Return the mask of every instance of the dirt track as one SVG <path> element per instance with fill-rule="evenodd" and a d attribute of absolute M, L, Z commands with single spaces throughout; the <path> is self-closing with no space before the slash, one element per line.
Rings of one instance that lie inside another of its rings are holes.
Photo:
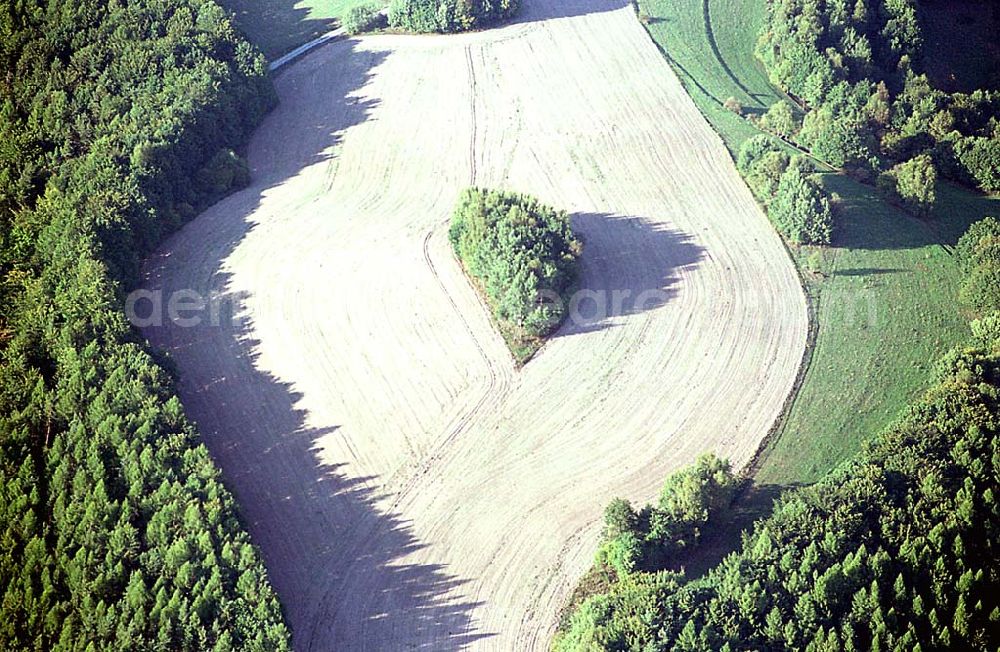
<path fill-rule="evenodd" d="M 741 464 L 748 460 L 780 409 L 802 359 L 807 313 L 794 268 L 715 137 L 624 2 L 613 0 L 527 0 L 521 23 L 495 31 L 451 37 L 373 37 L 329 44 L 289 68 L 276 80 L 282 103 L 257 133 L 249 150 L 255 185 L 210 209 L 172 238 L 148 264 L 148 289 L 220 291 L 237 313 L 223 324 L 146 329 L 152 342 L 171 351 L 182 374 L 182 398 L 237 496 L 290 618 L 298 650 L 541 649 L 553 632 L 556 611 L 593 554 L 603 505 L 614 495 L 648 500 L 668 472 L 710 449 Z M 567 325 L 526 368 L 518 372 L 448 249 L 445 225 L 459 190 L 470 183 L 524 190 L 571 212 L 586 241 L 583 288 L 598 293 L 660 291 L 642 306 L 626 300 L 616 314 Z"/>

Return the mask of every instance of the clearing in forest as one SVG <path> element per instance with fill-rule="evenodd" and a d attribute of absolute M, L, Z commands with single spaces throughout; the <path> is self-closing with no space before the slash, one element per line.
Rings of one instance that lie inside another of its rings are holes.
<path fill-rule="evenodd" d="M 786 400 L 802 358 L 807 326 L 804 296 L 785 249 L 734 169 L 728 153 L 623 0 L 527 0 L 518 22 L 493 31 L 447 37 L 375 36 L 334 42 L 285 70 L 276 81 L 282 104 L 267 118 L 249 147 L 253 186 L 222 201 L 172 237 L 148 263 L 147 289 L 194 289 L 213 304 L 197 325 L 149 327 L 150 340 L 170 351 L 180 371 L 182 398 L 234 490 L 303 650 L 447 648 L 542 649 L 554 630 L 557 611 L 592 558 L 603 505 L 615 494 L 647 502 L 668 473 L 709 450 L 742 465 L 752 456 Z M 569 212 L 585 243 L 578 286 L 588 296 L 534 359 L 519 371 L 447 242 L 448 220 L 460 191 L 469 185 L 513 189 Z"/>

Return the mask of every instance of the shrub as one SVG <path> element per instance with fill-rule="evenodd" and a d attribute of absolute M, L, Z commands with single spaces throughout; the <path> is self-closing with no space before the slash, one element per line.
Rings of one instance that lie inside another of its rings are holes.
<path fill-rule="evenodd" d="M 218 196 L 231 191 L 243 188 L 250 182 L 250 175 L 247 163 L 232 150 L 223 148 L 197 173 L 198 181 L 206 194 Z"/>
<path fill-rule="evenodd" d="M 972 224 L 956 245 L 956 256 L 963 274 L 960 298 L 981 313 L 1000 310 L 1000 221 L 991 216 Z"/>
<path fill-rule="evenodd" d="M 342 18 L 341 23 L 345 31 L 349 34 L 357 34 L 378 28 L 385 18 L 381 13 L 381 8 L 379 4 L 371 3 L 352 7 Z"/>
<path fill-rule="evenodd" d="M 849 116 L 837 116 L 829 106 L 824 106 L 806 113 L 798 138 L 802 145 L 810 149 L 814 155 L 836 168 L 866 171 L 879 168 L 880 163 L 876 154 L 877 146 L 873 131 L 867 123 Z"/>
<path fill-rule="evenodd" d="M 734 113 L 738 115 L 742 114 L 743 107 L 741 103 L 733 96 L 729 96 L 723 103 L 723 108 Z"/>
<path fill-rule="evenodd" d="M 598 564 L 614 572 L 615 577 L 622 578 L 630 575 L 643 567 L 644 549 L 644 542 L 636 530 L 625 530 L 614 537 L 605 541 L 599 549 L 597 557 Z"/>
<path fill-rule="evenodd" d="M 790 157 L 783 151 L 772 151 L 766 153 L 753 168 L 747 178 L 747 182 L 755 196 L 766 205 L 770 204 L 777 191 L 780 179 L 790 164 Z"/>
<path fill-rule="evenodd" d="M 773 151 L 780 151 L 780 146 L 775 142 L 773 138 L 763 134 L 759 134 L 748 139 L 742 144 L 737 156 L 737 167 L 740 172 L 745 175 L 749 172 L 755 162 L 763 156 L 766 152 Z"/>
<path fill-rule="evenodd" d="M 772 105 L 769 109 L 762 117 L 760 123 L 763 128 L 787 138 L 791 138 L 800 128 L 799 122 L 792 108 L 791 104 L 785 101 L 779 101 Z"/>
<path fill-rule="evenodd" d="M 627 500 L 620 498 L 616 498 L 611 501 L 605 510 L 604 517 L 604 525 L 602 533 L 602 537 L 606 540 L 614 539 L 624 533 L 629 532 L 635 532 L 637 525 L 637 516 L 631 505 Z"/>
<path fill-rule="evenodd" d="M 879 175 L 877 187 L 894 199 L 900 202 L 909 210 L 919 215 L 924 216 L 928 215 L 932 209 L 936 199 L 935 189 L 937 178 L 937 173 L 930 155 L 922 154 L 910 160 L 895 166 L 889 171 Z"/>
<path fill-rule="evenodd" d="M 964 139 L 957 144 L 955 153 L 959 163 L 969 177 L 985 192 L 1000 192 L 1000 138 L 977 137 Z"/>
<path fill-rule="evenodd" d="M 455 32 L 483 28 L 512 17 L 518 9 L 520 0 L 391 0 L 388 12 L 388 23 L 390 27 L 416 32 Z"/>
<path fill-rule="evenodd" d="M 832 236 L 833 221 L 830 203 L 820 187 L 803 173 L 799 165 L 790 165 L 781 177 L 775 198 L 768 207 L 768 216 L 778 230 L 794 244 L 829 244 Z"/>
<path fill-rule="evenodd" d="M 668 477 L 661 491 L 658 505 L 658 509 L 672 521 L 690 524 L 696 533 L 703 524 L 707 523 L 710 517 L 728 507 L 738 485 L 729 462 L 708 453 L 698 458 L 694 465 Z"/>
<path fill-rule="evenodd" d="M 388 23 L 390 27 L 416 32 L 427 32 L 444 31 L 439 23 L 435 5 L 430 2 L 411 0 L 391 0 L 388 9 Z"/>
<path fill-rule="evenodd" d="M 913 159 L 898 165 L 894 168 L 896 180 L 896 189 L 903 202 L 917 213 L 924 215 L 928 214 L 932 208 L 936 199 L 935 190 L 937 175 L 931 156 L 923 154 Z"/>
<path fill-rule="evenodd" d="M 454 250 L 469 274 L 481 284 L 503 335 L 517 357 L 523 358 L 519 351 L 550 332 L 563 318 L 566 310 L 562 295 L 575 280 L 582 243 L 573 235 L 567 214 L 542 204 L 535 199 L 521 194 L 473 188 L 463 192 L 453 216 L 449 234 Z"/>
<path fill-rule="evenodd" d="M 805 270 L 813 274 L 822 276 L 824 267 L 824 259 L 820 251 L 814 251 L 806 258 L 804 266 Z"/>

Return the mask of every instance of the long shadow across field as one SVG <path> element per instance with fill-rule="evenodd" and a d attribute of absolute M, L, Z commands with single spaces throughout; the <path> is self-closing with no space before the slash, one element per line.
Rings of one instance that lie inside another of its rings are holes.
<path fill-rule="evenodd" d="M 711 49 L 716 59 L 722 68 L 733 83 L 748 96 L 759 102 L 762 94 L 752 92 L 736 75 L 726 61 L 723 56 L 716 40 L 711 18 L 710 0 L 702 0 L 704 27 L 705 33 Z M 759 108 L 753 111 L 759 113 Z"/>
<path fill-rule="evenodd" d="M 521 8 L 514 19 L 513 23 L 525 23 L 545 20 L 577 17 L 592 14 L 618 10 L 630 6 L 629 0 L 522 0 Z"/>
<path fill-rule="evenodd" d="M 179 369 L 178 393 L 234 494 L 254 542 L 262 549 L 269 577 L 285 607 L 297 650 L 344 649 L 360 641 L 344 641 L 326 623 L 348 568 L 354 577 L 385 576 L 382 595 L 351 595 L 349 601 L 356 627 L 373 646 L 380 640 L 399 640 L 399 630 L 412 634 L 414 648 L 459 649 L 486 635 L 473 631 L 468 613 L 476 605 L 443 597 L 463 582 L 436 565 L 402 564 L 399 559 L 424 545 L 400 517 L 377 507 L 376 478 L 351 476 L 351 468 L 322 460 L 321 439 L 336 436 L 336 427 L 321 429 L 307 427 L 307 414 L 297 406 L 302 397 L 292 386 L 261 370 L 258 342 L 253 339 L 253 316 L 222 266 L 252 228 L 262 197 L 271 189 L 315 163 L 332 158 L 344 131 L 366 120 L 375 105 L 352 98 L 386 55 L 358 51 L 354 40 L 329 45 L 309 57 L 325 57 L 320 65 L 301 64 L 276 80 L 280 97 L 290 102 L 301 85 L 324 89 L 323 102 L 289 111 L 277 109 L 253 138 L 250 162 L 255 166 L 254 185 L 223 200 L 172 238 L 146 263 L 147 289 L 169 293 L 190 288 L 213 299 L 214 310 L 196 326 L 184 327 L 169 321 L 143 330 L 153 347 L 166 351 Z M 301 149 L 288 152 L 273 122 L 288 121 L 302 136 L 294 140 Z M 380 606 L 387 602 L 395 607 L 387 613 Z"/>
<path fill-rule="evenodd" d="M 563 337 L 610 328 L 615 318 L 652 310 L 664 306 L 676 293 L 675 282 L 679 271 L 697 265 L 703 254 L 703 249 L 694 243 L 689 235 L 636 217 L 591 213 L 579 213 L 572 216 L 573 227 L 582 237 L 585 243 L 579 282 L 572 298 L 567 301 L 568 316 L 555 336 Z M 647 265 L 640 261 L 655 261 Z"/>
<path fill-rule="evenodd" d="M 242 32 L 272 60 L 302 44 L 331 30 L 337 22 L 334 18 L 312 18 L 310 9 L 303 6 L 300 0 L 220 0 L 220 4 L 233 16 L 237 28 Z"/>

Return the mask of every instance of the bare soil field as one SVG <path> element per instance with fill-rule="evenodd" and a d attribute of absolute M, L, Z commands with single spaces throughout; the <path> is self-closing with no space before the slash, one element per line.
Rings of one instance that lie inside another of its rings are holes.
<path fill-rule="evenodd" d="M 169 240 L 146 264 L 149 290 L 218 293 L 223 309 L 203 312 L 198 326 L 170 323 L 144 330 L 153 344 L 170 352 L 179 368 L 181 397 L 232 487 L 286 609 L 298 650 L 544 649 L 564 600 L 593 555 L 603 507 L 614 495 L 648 501 L 666 474 L 708 450 L 745 464 L 783 407 L 802 357 L 807 328 L 805 301 L 791 260 L 735 170 L 721 141 L 710 129 L 627 5 L 619 0 L 527 0 L 520 22 L 495 31 L 448 37 L 376 36 L 332 42 L 287 69 L 276 80 L 282 104 L 256 133 L 249 150 L 254 185 L 214 206 Z M 527 366 L 518 370 L 446 242 L 447 221 L 459 191 L 469 184 L 514 188 L 570 212 L 586 243 L 581 284 L 589 299 Z"/>

